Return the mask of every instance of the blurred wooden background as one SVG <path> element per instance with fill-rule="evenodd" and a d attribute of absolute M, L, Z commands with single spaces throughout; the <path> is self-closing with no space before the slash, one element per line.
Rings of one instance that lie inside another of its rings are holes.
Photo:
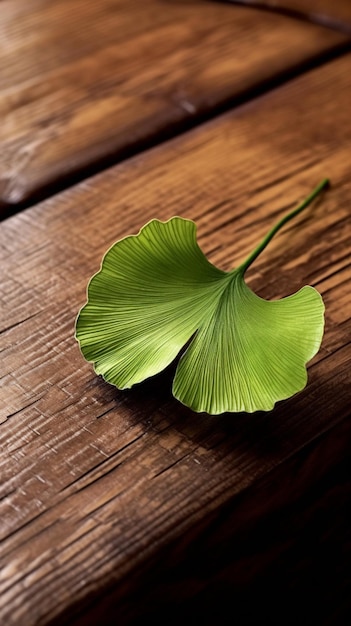
<path fill-rule="evenodd" d="M 0 622 L 9 626 L 141 624 L 148 620 L 156 624 L 316 625 L 337 626 L 350 622 L 350 418 L 351 68 L 351 3 L 347 1 L 216 2 L 209 0 L 2 0 L 0 14 L 0 468 Z M 280 233 L 248 273 L 249 285 L 265 299 L 283 297 L 310 283 L 320 291 L 326 304 L 326 331 L 321 350 L 310 364 L 307 389 L 268 413 L 198 416 L 175 401 L 171 394 L 172 369 L 128 391 L 120 391 L 103 382 L 83 359 L 74 338 L 75 317 L 85 301 L 86 285 L 108 247 L 119 238 L 137 232 L 149 219 L 180 215 L 197 221 L 200 245 L 213 263 L 227 270 L 240 262 L 278 218 L 328 176 L 332 187 L 306 213 Z"/>

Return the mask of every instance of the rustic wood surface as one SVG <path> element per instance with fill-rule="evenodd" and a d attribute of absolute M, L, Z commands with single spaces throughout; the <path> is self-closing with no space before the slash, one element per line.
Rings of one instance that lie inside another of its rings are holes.
<path fill-rule="evenodd" d="M 314 23 L 322 24 L 329 27 L 345 33 L 351 33 L 351 4 L 350 0 L 220 0 L 218 1 L 228 2 L 237 5 L 249 6 L 255 8 L 266 8 L 274 12 L 280 12 L 281 14 L 294 16 L 300 19 L 304 18 Z"/>
<path fill-rule="evenodd" d="M 221 577 L 234 585 L 235 594 L 248 594 L 250 541 L 256 537 L 263 514 L 281 534 L 283 544 L 275 543 L 270 581 L 285 553 L 293 568 L 293 547 L 284 549 L 284 537 L 298 520 L 299 489 L 309 475 L 302 497 L 311 514 L 308 539 L 324 510 L 345 514 L 346 442 L 350 435 L 350 271 L 351 123 L 349 108 L 351 93 L 350 55 L 345 55 L 180 137 L 109 170 L 3 222 L 0 229 L 1 279 L 1 378 L 3 405 L 0 433 L 2 483 L 0 508 L 1 552 L 0 618 L 5 625 L 30 626 L 72 621 L 84 609 L 86 621 L 93 602 L 101 622 L 101 602 L 106 601 L 111 619 L 123 623 L 141 617 L 132 599 L 140 594 L 146 607 L 139 575 L 145 570 L 153 581 L 150 612 L 175 574 L 177 602 L 193 611 L 192 598 L 206 595 L 205 573 L 195 567 L 194 580 L 182 579 L 183 563 L 192 563 L 192 540 L 200 536 L 194 556 L 206 554 L 215 567 L 218 544 L 222 555 L 213 591 L 221 588 Z M 170 370 L 128 392 L 120 392 L 100 380 L 82 358 L 73 337 L 75 315 L 84 302 L 87 279 L 98 269 L 102 254 L 116 239 L 137 231 L 148 219 L 181 215 L 197 221 L 199 242 L 214 264 L 228 270 L 247 254 L 282 212 L 287 211 L 325 176 L 331 177 L 332 187 L 307 213 L 280 233 L 247 275 L 251 286 L 266 299 L 284 296 L 309 283 L 320 289 L 326 304 L 326 330 L 322 348 L 309 367 L 309 384 L 304 391 L 267 414 L 198 416 L 175 401 L 170 394 Z M 320 527 L 329 551 L 336 536 L 340 553 L 346 548 L 345 521 Z M 244 542 L 242 582 L 238 582 L 237 552 L 248 518 L 253 522 Z M 324 498 L 312 500 L 310 490 L 320 483 Z M 224 531 L 235 562 L 225 561 Z M 304 537 L 302 531 L 298 564 L 302 568 Z M 346 564 L 339 563 L 338 577 L 344 580 Z M 259 584 L 253 588 L 252 609 L 259 595 Z M 220 533 L 209 532 L 218 519 Z M 313 551 L 308 552 L 308 562 L 313 564 Z"/>
<path fill-rule="evenodd" d="M 266 87 L 269 81 L 282 79 L 300 67 L 332 52 L 346 41 L 343 34 L 271 13 L 199 0 L 99 0 L 59 0 L 55 2 L 44 0 L 2 0 L 1 5 L 0 42 L 1 56 L 0 79 L 0 211 L 38 198 L 91 173 L 196 123 L 213 112 Z"/>
<path fill-rule="evenodd" d="M 110 589 L 100 601 L 90 606 L 88 614 L 69 622 L 70 626 L 96 626 L 104 615 L 104 626 L 113 626 L 118 605 L 118 619 L 123 623 L 142 624 L 149 623 L 176 626 L 180 624 L 239 624 L 245 626 L 268 624 L 276 626 L 290 626 L 313 624 L 321 626 L 345 626 L 350 616 L 349 549 L 351 539 L 349 506 L 351 491 L 349 460 L 351 434 L 348 422 L 344 420 L 323 436 L 312 442 L 213 513 L 203 518 L 181 541 L 171 543 L 150 562 L 138 570 L 128 584 L 135 589 L 132 603 L 127 592 L 120 602 L 121 589 Z M 61 623 L 55 620 L 51 626 Z"/>

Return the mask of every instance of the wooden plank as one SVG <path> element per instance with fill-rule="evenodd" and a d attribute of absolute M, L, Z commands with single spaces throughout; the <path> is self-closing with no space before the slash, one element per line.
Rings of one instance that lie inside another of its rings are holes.
<path fill-rule="evenodd" d="M 267 8 L 273 11 L 287 15 L 291 14 L 299 18 L 305 18 L 309 20 L 313 23 L 320 24 L 347 33 L 351 33 L 351 3 L 347 0 L 308 0 L 308 3 L 304 0 L 219 0 L 237 5 L 249 6 L 255 8 Z"/>
<path fill-rule="evenodd" d="M 282 624 L 293 626 L 300 623 L 303 614 L 303 625 L 342 626 L 348 622 L 350 612 L 349 573 L 350 541 L 350 518 L 349 505 L 351 493 L 349 458 L 351 435 L 349 424 L 343 421 L 264 477 L 195 526 L 182 541 L 171 544 L 159 553 L 157 561 L 137 572 L 133 580 L 133 602 L 128 596 L 120 601 L 119 588 L 112 588 L 89 609 L 89 613 L 69 621 L 70 626 L 94 626 L 99 623 L 112 626 L 118 605 L 118 622 L 130 624 L 150 623 L 164 625 L 166 615 L 169 626 L 200 623 L 206 625 L 234 623 L 243 626 L 258 624 Z"/>
<path fill-rule="evenodd" d="M 43 0 L 3 0 L 1 7 L 0 41 L 2 60 L 0 70 L 0 205 L 13 206 L 57 189 L 57 185 L 71 183 L 77 177 L 115 161 L 194 123 L 212 111 L 248 94 L 287 72 L 296 71 L 302 65 L 330 52 L 346 40 L 341 34 L 274 14 L 198 0 L 162 3 L 157 0 L 60 0 L 54 3 Z"/>
<path fill-rule="evenodd" d="M 235 501 L 250 486 L 293 456 L 299 457 L 305 447 L 344 420 L 348 430 L 351 396 L 349 371 L 350 355 L 350 169 L 351 125 L 349 111 L 351 89 L 350 56 L 346 56 L 177 139 L 120 165 L 2 223 L 0 235 L 1 265 L 1 375 L 3 404 L 1 432 L 1 558 L 0 617 L 8 625 L 39 625 L 70 616 L 111 588 L 123 602 L 130 602 L 133 576 L 171 544 L 179 545 L 224 506 Z M 318 204 L 274 240 L 248 276 L 251 286 L 265 298 L 282 297 L 309 283 L 320 289 L 326 304 L 326 330 L 322 348 L 309 369 L 309 385 L 300 395 L 278 405 L 272 413 L 226 415 L 215 417 L 197 416 L 171 398 L 169 371 L 127 392 L 116 391 L 93 374 L 91 366 L 83 361 L 73 337 L 74 317 L 84 301 L 87 280 L 98 268 L 102 254 L 113 241 L 137 230 L 150 218 L 167 219 L 176 213 L 198 222 L 199 242 L 214 263 L 227 270 L 239 263 L 282 212 L 292 206 L 325 176 L 331 176 L 332 188 Z"/>

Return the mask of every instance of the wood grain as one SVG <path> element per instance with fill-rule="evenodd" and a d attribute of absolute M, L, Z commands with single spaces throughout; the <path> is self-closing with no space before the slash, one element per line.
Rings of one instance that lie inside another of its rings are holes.
<path fill-rule="evenodd" d="M 351 4 L 349 0 L 308 0 L 307 2 L 304 0 L 219 0 L 237 5 L 250 6 L 254 8 L 266 8 L 285 15 L 291 15 L 301 19 L 305 18 L 314 23 L 327 26 L 341 32 L 351 33 Z"/>
<path fill-rule="evenodd" d="M 346 41 L 342 34 L 273 14 L 198 0 L 100 0 L 62 0 L 52 3 L 45 0 L 2 0 L 1 5 L 0 43 L 2 60 L 0 70 L 0 204 L 10 207 L 43 195 L 109 164 L 192 125 L 212 111 L 245 97 L 252 91 L 329 53 Z"/>
<path fill-rule="evenodd" d="M 126 581 L 126 587 L 133 588 L 132 598 L 118 587 L 112 587 L 90 607 L 88 613 L 79 614 L 72 620 L 65 616 L 65 622 L 71 626 L 94 626 L 98 623 L 111 626 L 117 621 L 129 624 L 151 623 L 159 625 L 197 624 L 239 624 L 245 626 L 264 624 L 293 626 L 298 625 L 342 626 L 348 623 L 350 604 L 349 567 L 351 518 L 348 505 L 351 494 L 350 469 L 348 459 L 351 441 L 349 423 L 343 421 L 262 478 L 197 524 L 182 539 L 167 546 Z M 49 626 L 61 623 L 55 620 Z"/>
<path fill-rule="evenodd" d="M 0 508 L 1 558 L 0 617 L 8 626 L 39 626 L 64 617 L 68 620 L 106 591 L 114 590 L 126 609 L 132 598 L 134 576 L 148 562 L 160 563 L 160 557 L 170 544 L 182 560 L 182 546 L 223 507 L 233 507 L 246 490 L 274 470 L 277 481 L 289 458 L 300 459 L 309 443 L 321 441 L 339 424 L 349 434 L 350 397 L 350 261 L 351 125 L 349 110 L 351 90 L 350 55 L 344 56 L 189 133 L 111 169 L 51 199 L 2 222 L 0 234 L 1 272 L 1 378 L 3 406 L 0 434 L 2 483 Z M 127 392 L 119 392 L 99 379 L 82 359 L 73 337 L 75 315 L 84 301 L 87 280 L 99 267 L 101 256 L 114 240 L 137 231 L 149 218 L 167 219 L 175 214 L 197 220 L 200 244 L 213 262 L 226 270 L 238 263 L 252 248 L 282 212 L 289 209 L 327 175 L 333 184 L 322 200 L 276 238 L 247 276 L 252 287 L 266 299 L 285 296 L 309 282 L 320 290 L 326 303 L 326 330 L 322 348 L 309 369 L 308 388 L 269 414 L 198 416 L 176 402 L 170 395 L 171 370 Z M 177 590 L 180 603 L 188 598 L 189 588 L 179 583 Z M 229 515 L 226 533 L 235 544 L 235 527 L 231 530 Z"/>

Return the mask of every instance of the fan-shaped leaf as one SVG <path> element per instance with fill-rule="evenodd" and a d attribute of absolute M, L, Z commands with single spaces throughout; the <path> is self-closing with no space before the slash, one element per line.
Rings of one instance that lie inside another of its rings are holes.
<path fill-rule="evenodd" d="M 324 321 L 322 297 L 311 287 L 305 287 L 292 296 L 269 302 L 255 295 L 245 283 L 244 273 L 282 224 L 302 210 L 325 185 L 324 181 L 302 205 L 278 223 L 244 264 L 231 272 L 222 272 L 208 261 L 196 243 L 196 225 L 191 221 L 176 217 L 166 222 L 152 220 L 135 236 L 130 236 L 118 242 L 105 254 L 100 271 L 91 279 L 88 288 L 88 300 L 77 318 L 76 335 L 85 358 L 94 363 L 95 371 L 120 389 L 127 388 L 163 370 L 175 358 L 186 343 L 191 340 L 178 365 L 173 386 L 174 396 L 194 410 L 214 414 L 231 411 L 271 410 L 276 401 L 287 398 L 302 389 L 307 381 L 306 364 L 318 350 L 322 338 Z"/>

